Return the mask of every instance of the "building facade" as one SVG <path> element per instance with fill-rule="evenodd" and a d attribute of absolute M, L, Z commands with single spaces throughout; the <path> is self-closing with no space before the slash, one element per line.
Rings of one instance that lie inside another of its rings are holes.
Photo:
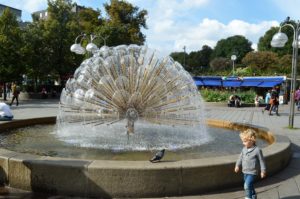
<path fill-rule="evenodd" d="M 14 14 L 15 14 L 18 21 L 21 22 L 22 10 L 21 10 L 14 8 L 1 4 L 0 5 L 0 16 L 1 16 L 6 8 L 7 8 Z"/>
<path fill-rule="evenodd" d="M 45 20 L 49 17 L 48 12 L 47 10 L 42 10 L 34 12 L 31 14 L 39 20 Z M 84 6 L 80 6 L 76 4 L 75 3 L 71 10 L 72 12 L 77 13 L 81 10 L 86 8 Z"/>

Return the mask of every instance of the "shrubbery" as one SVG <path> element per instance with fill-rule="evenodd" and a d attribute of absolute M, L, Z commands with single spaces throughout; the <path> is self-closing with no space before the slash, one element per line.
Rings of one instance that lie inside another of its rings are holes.
<path fill-rule="evenodd" d="M 232 92 L 234 91 L 226 90 L 220 90 L 202 89 L 204 90 L 200 90 L 200 92 L 205 102 L 227 102 L 230 96 L 230 95 L 234 94 L 240 96 L 242 100 L 243 103 L 254 103 L 254 99 L 256 95 L 255 91 L 251 90 L 247 91 L 238 91 L 234 93 Z"/>

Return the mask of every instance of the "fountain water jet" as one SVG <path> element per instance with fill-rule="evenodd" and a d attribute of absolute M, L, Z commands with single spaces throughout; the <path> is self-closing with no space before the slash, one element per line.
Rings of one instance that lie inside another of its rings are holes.
<path fill-rule="evenodd" d="M 200 94 L 191 76 L 185 71 L 181 65 L 170 57 L 161 57 L 154 51 L 145 46 L 129 45 L 121 45 L 116 47 L 109 47 L 105 46 L 94 52 L 93 56 L 85 60 L 75 72 L 74 77 L 68 80 L 62 92 L 60 102 L 60 109 L 57 121 L 58 127 L 58 135 L 62 140 L 83 146 L 89 145 L 83 142 L 84 138 L 104 140 L 97 148 L 133 150 L 148 150 L 161 148 L 174 149 L 197 146 L 209 140 L 203 120 L 203 114 Z M 153 136 L 160 136 L 159 141 L 154 141 Z M 129 141 L 134 137 L 135 142 Z M 135 133 L 139 135 L 128 136 Z"/>

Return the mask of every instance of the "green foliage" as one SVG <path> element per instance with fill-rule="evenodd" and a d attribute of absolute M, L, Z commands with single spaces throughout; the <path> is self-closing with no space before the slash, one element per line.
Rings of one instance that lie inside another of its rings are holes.
<path fill-rule="evenodd" d="M 200 90 L 201 95 L 206 102 L 226 102 L 229 98 L 230 94 L 228 92 L 219 90 L 215 90 L 203 89 L 204 90 Z"/>
<path fill-rule="evenodd" d="M 59 74 L 61 77 L 69 73 L 73 73 L 75 69 L 79 66 L 79 61 L 75 57 L 76 55 L 70 51 L 70 45 L 74 42 L 74 38 L 81 33 L 78 25 L 76 23 L 75 13 L 71 12 L 72 4 L 70 0 L 48 0 L 48 8 L 49 18 L 44 21 L 45 27 L 43 34 L 46 44 L 49 49 L 48 60 L 48 64 L 54 69 L 55 73 Z M 39 23 L 43 23 L 42 21 Z"/>
<path fill-rule="evenodd" d="M 283 56 L 278 60 L 279 65 L 276 70 L 278 74 L 285 75 L 289 75 L 291 74 L 292 62 L 292 55 L 288 54 L 287 54 Z M 299 68 L 298 66 L 298 70 L 299 72 Z M 299 61 L 299 56 L 298 59 Z M 299 64 L 298 65 L 299 67 Z"/>
<path fill-rule="evenodd" d="M 23 47 L 21 36 L 21 32 L 15 15 L 7 8 L 0 17 L 0 81 L 3 82 L 15 80 L 19 79 L 23 73 L 23 68 L 22 45 Z"/>
<path fill-rule="evenodd" d="M 103 21 L 101 18 L 101 14 L 99 10 L 96 11 L 90 8 L 86 8 L 81 10 L 80 10 L 77 16 L 76 16 L 78 19 L 80 27 L 80 30 L 85 33 L 90 35 L 96 33 L 97 29 L 101 24 L 102 26 Z"/>
<path fill-rule="evenodd" d="M 215 71 L 219 71 L 228 69 L 230 66 L 231 62 L 228 58 L 222 57 L 216 57 L 218 58 L 214 58 L 210 63 L 210 66 L 211 70 Z"/>
<path fill-rule="evenodd" d="M 104 7 L 108 17 L 104 22 L 103 26 L 99 27 L 98 32 L 101 34 L 110 36 L 108 40 L 108 45 L 113 46 L 123 44 L 136 44 L 140 45 L 144 43 L 146 36 L 141 32 L 141 28 L 147 28 L 146 23 L 146 19 L 147 11 L 143 10 L 139 11 L 139 8 L 125 1 L 121 0 L 111 0 L 109 4 L 105 2 Z"/>
<path fill-rule="evenodd" d="M 247 53 L 245 57 L 243 58 L 242 63 L 247 66 L 253 69 L 254 70 L 274 70 L 278 64 L 278 57 L 276 53 L 268 51 L 260 51 L 256 52 L 251 52 Z"/>
<path fill-rule="evenodd" d="M 240 63 L 241 59 L 249 52 L 253 51 L 253 49 L 251 47 L 252 43 L 247 39 L 243 36 L 239 35 L 234 35 L 236 36 L 229 37 L 226 39 L 222 39 L 218 41 L 216 46 L 214 49 L 213 56 L 214 58 L 219 57 L 220 57 L 230 58 L 234 53 L 237 57 L 236 63 Z"/>
<path fill-rule="evenodd" d="M 32 79 L 37 83 L 37 79 L 38 79 L 45 75 L 46 76 L 50 70 L 47 66 L 47 63 L 45 57 L 47 57 L 48 49 L 46 46 L 46 43 L 43 36 L 43 32 L 44 28 L 43 23 L 40 23 L 34 22 L 28 26 L 24 29 L 23 35 L 24 47 L 24 51 L 23 49 L 25 63 L 26 71 L 27 76 Z"/>
<path fill-rule="evenodd" d="M 187 62 L 188 54 L 184 52 L 174 52 L 169 55 L 173 58 L 173 59 L 181 64 L 184 68 L 186 70 L 189 72 L 190 72 L 194 71 L 192 69 L 192 67 L 191 67 L 187 64 L 186 64 Z"/>
<path fill-rule="evenodd" d="M 235 75 L 240 76 L 253 76 L 254 72 L 256 75 L 260 75 L 257 70 L 253 70 L 253 68 L 249 67 L 240 67 L 235 70 Z"/>
<path fill-rule="evenodd" d="M 270 51 L 278 54 L 280 57 L 287 54 L 292 54 L 292 46 L 293 36 L 293 32 L 292 28 L 284 27 L 281 30 L 287 35 L 289 39 L 285 46 L 282 48 L 277 48 L 271 47 L 271 41 L 274 35 L 279 31 L 279 27 L 271 27 L 265 34 L 264 36 L 260 37 L 258 44 L 258 51 Z"/>
<path fill-rule="evenodd" d="M 240 96 L 242 100 L 243 103 L 254 103 L 254 99 L 256 95 L 256 94 L 253 90 L 247 91 L 240 91 L 236 92 L 225 90 L 220 90 L 202 89 L 204 90 L 200 90 L 201 95 L 206 102 L 226 102 L 228 101 L 230 96 L 234 94 Z"/>

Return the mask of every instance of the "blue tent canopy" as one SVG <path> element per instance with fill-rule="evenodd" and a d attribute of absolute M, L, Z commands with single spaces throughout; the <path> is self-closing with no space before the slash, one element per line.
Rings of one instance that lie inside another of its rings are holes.
<path fill-rule="evenodd" d="M 255 87 L 262 83 L 262 81 L 257 81 L 253 80 L 249 81 L 251 80 L 244 80 L 241 84 L 240 86 L 245 87 Z"/>
<path fill-rule="evenodd" d="M 205 84 L 200 80 L 195 80 L 196 87 L 197 86 L 203 86 Z"/>
<path fill-rule="evenodd" d="M 241 83 L 241 81 L 237 80 L 231 80 L 233 81 L 229 80 L 224 80 L 223 82 L 223 86 L 226 87 L 240 87 Z"/>
<path fill-rule="evenodd" d="M 286 76 L 262 76 L 248 77 L 244 77 L 242 78 L 233 76 L 229 77 L 211 76 L 198 76 L 193 78 L 197 86 L 213 86 L 234 87 L 264 87 L 268 88 L 269 87 L 273 87 L 280 84 L 286 80 Z"/>
<path fill-rule="evenodd" d="M 256 87 L 270 87 L 271 88 L 277 85 L 282 83 L 283 82 L 275 81 L 265 81 L 263 82 Z"/>
<path fill-rule="evenodd" d="M 217 80 L 208 79 L 204 80 L 203 81 L 204 85 L 207 86 L 222 86 L 222 84 L 221 80 Z"/>

